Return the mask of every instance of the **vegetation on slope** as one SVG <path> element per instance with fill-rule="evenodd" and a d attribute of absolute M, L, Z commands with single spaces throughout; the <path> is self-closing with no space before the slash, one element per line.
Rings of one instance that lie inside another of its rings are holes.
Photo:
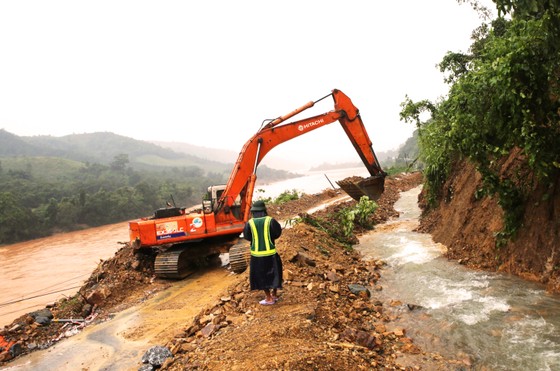
<path fill-rule="evenodd" d="M 455 160 L 466 159 L 473 163 L 483 179 L 483 187 L 476 193 L 479 197 L 497 195 L 499 204 L 504 210 L 504 229 L 500 232 L 501 242 L 515 235 L 521 223 L 526 195 L 536 181 L 552 185 L 560 173 L 560 87 L 558 83 L 560 71 L 560 7 L 558 1 L 494 0 L 499 17 L 473 31 L 473 42 L 467 54 L 449 52 L 438 65 L 450 87 L 448 96 L 436 102 L 426 100 L 414 102 L 407 97 L 402 104 L 401 118 L 407 121 L 415 121 L 418 127 L 422 160 L 425 164 L 426 185 L 431 205 L 435 205 L 441 194 L 441 188 Z M 516 159 L 523 164 L 507 175 L 499 172 L 504 160 L 511 152 L 521 150 L 521 155 Z M 423 112 L 430 112 L 429 119 L 423 120 Z"/>

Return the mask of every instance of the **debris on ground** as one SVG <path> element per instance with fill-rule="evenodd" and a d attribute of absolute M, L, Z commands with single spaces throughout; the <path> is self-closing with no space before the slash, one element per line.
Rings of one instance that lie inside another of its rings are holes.
<path fill-rule="evenodd" d="M 154 346 L 147 350 L 143 356 L 142 359 L 143 366 L 138 371 L 147 371 L 160 368 L 164 365 L 167 360 L 172 358 L 173 356 L 171 352 L 167 347 L 161 346 Z"/>
<path fill-rule="evenodd" d="M 391 325 L 391 317 L 384 312 L 385 304 L 375 298 L 375 291 L 382 289 L 377 283 L 384 263 L 380 261 L 363 261 L 357 251 L 335 240 L 325 232 L 304 223 L 299 223 L 284 231 L 276 245 L 284 265 L 284 286 L 277 304 L 266 306 L 258 305 L 263 296 L 262 292 L 250 290 L 247 271 L 245 280 L 229 288 L 227 293 L 197 316 L 192 323 L 188 324 L 167 344 L 175 357 L 165 367 L 170 370 L 261 369 L 335 370 L 350 369 L 405 369 L 414 364 L 430 364 L 431 369 L 449 369 L 449 363 L 438 355 L 423 353 L 406 334 L 406 329 Z M 376 215 L 374 219 L 382 221 L 399 214 L 391 208 L 401 192 L 421 184 L 421 174 L 411 174 L 388 180 L 387 192 L 378 202 L 378 210 L 384 216 Z M 338 204 L 320 211 L 322 217 L 327 218 L 331 211 L 344 206 Z M 356 205 L 356 200 L 349 200 L 346 206 Z"/>

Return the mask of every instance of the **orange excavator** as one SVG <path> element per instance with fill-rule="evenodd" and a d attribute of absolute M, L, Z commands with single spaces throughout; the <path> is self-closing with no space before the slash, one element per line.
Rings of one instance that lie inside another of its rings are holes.
<path fill-rule="evenodd" d="M 257 167 L 266 154 L 277 145 L 332 123 L 338 120 L 372 177 L 357 182 L 349 181 L 338 183 L 348 194 L 357 199 L 364 195 L 375 200 L 384 192 L 384 181 L 386 174 L 381 168 L 357 108 L 353 104 L 349 97 L 339 90 L 334 89 L 331 93 L 316 101 L 312 101 L 285 115 L 272 120 L 266 120 L 258 131 L 243 146 L 226 185 L 210 186 L 202 202 L 202 208 L 187 210 L 183 208 L 172 207 L 156 210 L 152 217 L 129 221 L 130 242 L 134 249 L 159 249 L 155 262 L 155 274 L 160 277 L 169 278 L 182 278 L 192 272 L 191 265 L 193 260 L 229 251 L 231 268 L 238 272 L 245 270 L 246 264 L 241 249 L 233 249 L 249 218 L 255 184 L 257 179 Z M 334 110 L 315 116 L 289 123 L 284 122 L 330 96 L 334 99 Z"/>

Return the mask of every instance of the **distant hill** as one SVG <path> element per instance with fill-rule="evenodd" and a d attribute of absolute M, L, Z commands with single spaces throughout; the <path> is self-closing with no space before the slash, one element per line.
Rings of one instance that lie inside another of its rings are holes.
<path fill-rule="evenodd" d="M 106 132 L 55 137 L 46 136 L 21 137 L 0 129 L 0 204 L 2 208 L 0 215 L 0 245 L 46 236 L 54 233 L 119 222 L 149 215 L 169 202 L 185 207 L 199 204 L 209 185 L 224 184 L 228 179 L 234 164 L 215 161 L 179 152 L 150 143 L 129 138 Z M 258 171 L 260 181 L 273 182 L 297 176 L 293 173 L 260 165 Z"/>
<path fill-rule="evenodd" d="M 160 145 L 145 141 L 138 140 L 108 132 L 101 132 L 85 134 L 74 134 L 60 137 L 46 136 L 19 137 L 0 128 L 0 158 L 4 158 L 2 164 L 4 168 L 20 169 L 31 164 L 31 158 L 33 158 L 33 169 L 46 168 L 58 168 L 63 163 L 74 168 L 82 163 L 110 165 L 117 156 L 124 155 L 128 156 L 129 166 L 136 170 L 166 168 L 201 168 L 205 173 L 212 172 L 229 174 L 239 154 L 229 151 L 200 147 L 183 143 L 164 143 Z M 289 178 L 296 175 L 283 170 L 275 170 L 263 165 L 259 168 L 260 177 L 269 181 Z M 20 159 L 16 160 L 15 157 L 28 157 L 24 160 Z M 49 176 L 49 172 L 45 170 L 44 175 Z"/>
<path fill-rule="evenodd" d="M 359 162 L 349 162 L 332 164 L 330 163 L 324 163 L 319 165 L 315 167 L 310 168 L 310 171 L 322 171 L 340 169 L 355 168 L 363 166 L 363 163 L 358 161 Z"/>
<path fill-rule="evenodd" d="M 33 157 L 55 157 L 75 161 L 91 163 L 110 164 L 116 156 L 123 154 L 127 155 L 132 168 L 159 167 L 188 167 L 195 166 L 208 171 L 222 172 L 231 169 L 233 161 L 229 164 L 205 159 L 184 153 L 180 153 L 145 141 L 141 141 L 107 132 L 102 132 L 87 134 L 74 134 L 61 137 L 43 136 L 20 137 L 0 129 L 0 157 L 26 156 Z"/>
<path fill-rule="evenodd" d="M 217 149 L 208 147 L 200 146 L 192 144 L 180 142 L 173 142 L 153 141 L 149 143 L 155 144 L 161 147 L 170 149 L 176 152 L 190 154 L 199 158 L 206 159 L 212 159 L 215 161 L 226 163 L 233 163 L 237 160 L 239 153 L 232 150 Z"/>

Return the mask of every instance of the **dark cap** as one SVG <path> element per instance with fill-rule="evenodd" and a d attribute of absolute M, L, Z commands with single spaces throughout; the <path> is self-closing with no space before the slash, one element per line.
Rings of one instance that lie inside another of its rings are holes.
<path fill-rule="evenodd" d="M 266 211 L 266 207 L 264 201 L 260 200 L 254 202 L 250 210 L 251 212 L 262 211 Z"/>

